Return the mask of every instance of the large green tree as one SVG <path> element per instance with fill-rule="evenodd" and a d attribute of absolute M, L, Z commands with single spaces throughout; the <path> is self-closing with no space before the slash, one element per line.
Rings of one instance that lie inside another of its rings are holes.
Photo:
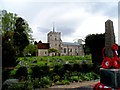
<path fill-rule="evenodd" d="M 3 10 L 1 11 L 2 13 L 0 15 L 2 17 L 2 21 L 1 19 L 0 23 L 2 27 L 2 29 L 0 29 L 0 35 L 2 35 L 2 66 L 5 67 L 11 66 L 15 66 L 16 62 L 16 47 L 15 49 L 16 45 L 14 42 L 15 39 L 18 39 L 22 37 L 23 38 L 19 40 L 23 41 L 26 40 L 30 42 L 30 39 L 32 42 L 31 36 L 30 34 L 32 33 L 31 29 L 30 29 L 28 24 L 27 21 L 24 20 L 24 24 L 23 27 L 24 33 L 21 34 L 23 35 L 19 35 L 21 36 L 17 38 L 13 37 L 15 33 L 20 34 L 16 31 L 18 30 L 16 26 L 19 22 L 18 21 L 18 19 L 21 18 L 16 15 L 18 14 L 14 14 L 6 11 L 7 10 Z M 22 49 L 26 47 L 22 45 L 25 43 L 24 42 L 22 42 L 21 45 L 19 43 L 20 47 L 19 45 L 20 49 L 18 50 L 22 50 Z"/>
<path fill-rule="evenodd" d="M 85 45 L 86 49 L 89 49 L 92 55 L 92 62 L 95 64 L 101 64 L 102 60 L 103 60 L 102 55 L 102 50 L 105 46 L 105 34 L 89 34 L 91 35 L 87 35 L 85 41 Z"/>
<path fill-rule="evenodd" d="M 13 33 L 15 26 L 15 22 L 17 18 L 17 15 L 12 13 L 8 13 L 6 10 L 2 10 L 2 13 L 0 15 L 2 18 L 1 22 L 2 28 L 0 31 L 0 32 L 2 36 L 2 66 L 4 67 L 11 66 L 15 66 L 16 65 L 15 58 L 16 60 L 15 54 L 16 56 L 15 50 L 13 46 L 13 35 L 14 31 Z"/>
<path fill-rule="evenodd" d="M 21 33 L 22 34 L 19 36 L 18 36 L 20 34 L 19 31 L 20 30 L 21 29 L 17 29 L 16 25 L 19 25 L 17 24 L 21 22 L 18 22 L 18 19 L 21 18 L 16 15 L 18 14 L 14 14 L 6 11 L 7 10 L 2 10 L 0 14 L 0 16 L 1 18 L 2 16 L 2 20 L 0 17 L 0 31 L 0 36 L 2 36 L 2 77 L 3 75 L 2 80 L 3 83 L 8 77 L 9 79 L 9 70 L 6 70 L 5 67 L 13 67 L 17 64 L 16 62 L 17 58 L 16 47 L 17 45 L 16 44 L 20 45 L 19 46 L 19 49 L 17 51 L 19 54 L 21 49 L 22 51 L 24 47 L 25 49 L 25 45 L 27 45 L 26 42 L 22 42 L 26 40 L 27 40 L 27 43 L 32 41 L 31 37 L 30 33 L 31 35 L 31 28 L 30 30 L 28 23 L 27 25 L 27 21 L 24 20 L 23 31 L 25 33 Z M 19 44 L 17 43 L 15 44 L 14 40 L 17 39 L 16 41 L 20 39 L 21 42 Z M 19 37 L 16 38 L 14 37 L 15 33 L 19 34 L 15 35 Z"/>
<path fill-rule="evenodd" d="M 23 53 L 24 48 L 29 44 L 29 41 L 27 35 L 25 31 L 25 26 L 24 28 L 25 24 L 24 20 L 25 22 L 25 20 L 20 17 L 16 20 L 15 26 L 16 28 L 14 30 L 13 38 L 14 44 L 16 51 L 17 55 L 20 55 L 20 57 Z"/>

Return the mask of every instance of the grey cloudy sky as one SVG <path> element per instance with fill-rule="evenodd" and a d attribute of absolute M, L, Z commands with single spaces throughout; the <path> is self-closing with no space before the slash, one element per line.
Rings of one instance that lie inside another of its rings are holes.
<path fill-rule="evenodd" d="M 117 44 L 118 42 L 118 0 L 102 0 L 98 2 L 99 1 L 93 0 L 92 2 L 89 0 L 73 0 L 75 1 L 69 0 L 60 0 L 62 1 L 54 0 L 11 0 L 1 0 L 0 3 L 0 9 L 4 9 L 8 11 L 9 12 L 15 13 L 25 19 L 29 24 L 32 29 L 33 33 L 33 36 L 37 41 L 42 40 L 43 42 L 47 42 L 47 33 L 51 31 L 54 23 L 55 29 L 57 31 L 62 33 L 62 40 L 66 42 L 73 42 L 73 40 L 81 38 L 83 39 L 89 34 L 104 33 L 105 31 L 105 21 L 107 21 L 109 19 L 113 20 L 115 33 Z"/>

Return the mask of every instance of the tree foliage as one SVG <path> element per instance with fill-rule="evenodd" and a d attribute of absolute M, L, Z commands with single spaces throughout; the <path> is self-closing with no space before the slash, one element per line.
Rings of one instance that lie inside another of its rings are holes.
<path fill-rule="evenodd" d="M 93 35 L 89 34 L 91 35 L 86 36 L 85 43 L 85 47 L 89 48 L 92 55 L 92 62 L 96 64 L 103 62 L 102 61 L 102 50 L 105 46 L 105 34 L 91 34 Z"/>
<path fill-rule="evenodd" d="M 54 48 L 50 48 L 48 51 L 49 53 L 56 52 L 57 54 L 58 50 Z"/>
<path fill-rule="evenodd" d="M 6 32 L 11 31 L 9 32 L 13 32 L 15 28 L 15 22 L 17 18 L 17 14 L 9 13 L 5 10 L 2 10 L 2 14 L 0 15 L 2 18 L 2 23 L 1 21 L 2 28 L 0 32 L 2 33 L 2 35 L 6 34 Z"/>
<path fill-rule="evenodd" d="M 57 55 L 58 51 L 58 50 L 54 48 L 50 48 L 48 51 L 49 55 L 51 52 L 52 56 Z"/>
<path fill-rule="evenodd" d="M 19 50 L 22 51 L 28 43 L 29 42 L 31 37 L 30 38 L 31 28 L 30 30 L 29 26 L 25 20 L 24 21 L 22 24 L 24 23 L 23 27 L 22 25 L 22 30 L 17 28 L 21 26 L 17 26 L 20 25 L 19 18 L 21 18 L 16 15 L 18 14 L 14 14 L 6 11 L 7 10 L 2 10 L 2 13 L 0 15 L 2 18 L 1 22 L 2 28 L 1 30 L 0 28 L 0 33 L 2 36 L 2 66 L 4 67 L 11 66 L 15 66 L 16 62 L 16 48 L 14 48 L 18 45 L 19 46 Z M 23 33 L 18 33 L 22 31 L 23 29 Z M 16 42 L 13 41 L 20 41 L 15 43 Z M 14 36 L 15 35 L 17 36 Z M 28 42 L 25 42 L 26 41 Z"/>
<path fill-rule="evenodd" d="M 22 19 L 21 17 L 17 19 L 15 25 L 16 28 L 14 30 L 13 41 L 14 39 L 14 44 L 18 54 L 22 55 L 24 53 L 22 53 L 24 49 L 29 43 L 28 37 L 27 36 L 25 32 L 25 27 L 24 26 L 25 24 L 24 19 Z"/>
<path fill-rule="evenodd" d="M 28 44 L 30 45 L 26 46 L 25 50 L 24 48 L 24 53 L 25 55 L 29 55 L 30 54 L 32 56 L 36 56 L 37 50 L 37 46 L 32 44 Z"/>
<path fill-rule="evenodd" d="M 3 10 L 1 15 L 2 17 L 2 30 L 0 31 L 2 35 L 2 65 L 3 67 L 10 66 L 15 66 L 16 64 L 15 60 L 16 60 L 15 54 L 16 56 L 15 50 L 13 46 L 13 33 L 15 26 L 15 21 L 17 17 L 16 18 L 16 14 L 11 13 L 7 13 L 7 11 L 5 10 Z M 12 63 L 9 63 L 10 62 Z"/>
<path fill-rule="evenodd" d="M 10 37 L 10 33 L 8 31 L 2 38 L 2 65 L 3 67 L 10 66 L 15 66 L 16 64 L 16 60 L 15 62 L 16 59 L 15 54 L 16 56 L 15 50 L 12 43 L 9 38 Z"/>

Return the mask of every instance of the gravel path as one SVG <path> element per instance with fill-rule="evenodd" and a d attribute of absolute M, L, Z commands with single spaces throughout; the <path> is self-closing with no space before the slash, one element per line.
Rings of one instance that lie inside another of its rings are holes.
<path fill-rule="evenodd" d="M 58 89 L 58 88 L 68 88 L 68 89 L 70 88 L 71 89 L 71 88 L 75 88 L 79 90 L 81 88 L 81 90 L 88 90 L 88 89 L 91 90 L 90 88 L 92 88 L 97 82 L 101 81 L 98 79 L 98 80 L 92 80 L 92 81 L 84 81 L 84 82 L 78 82 L 78 83 L 70 83 L 70 85 L 56 85 L 49 88 L 57 88 Z M 87 88 L 89 88 L 87 89 Z M 86 89 L 85 89 L 86 88 Z"/>

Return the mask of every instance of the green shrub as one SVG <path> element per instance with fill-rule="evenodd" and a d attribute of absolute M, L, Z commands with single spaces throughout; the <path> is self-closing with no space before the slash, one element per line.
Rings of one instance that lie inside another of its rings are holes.
<path fill-rule="evenodd" d="M 78 76 L 71 76 L 70 81 L 71 81 L 74 82 L 72 81 L 78 82 L 79 80 Z"/>
<path fill-rule="evenodd" d="M 90 73 L 80 73 L 80 76 L 83 81 L 87 81 L 86 80 L 88 81 L 96 79 L 99 79 L 99 75 L 98 75 L 93 72 L 88 72 Z"/>
<path fill-rule="evenodd" d="M 62 84 L 59 80 L 58 82 L 57 80 L 56 85 L 62 85 Z"/>
<path fill-rule="evenodd" d="M 67 71 L 72 71 L 72 65 L 70 64 L 64 64 L 64 67 L 65 71 L 69 70 Z"/>
<path fill-rule="evenodd" d="M 42 77 L 41 76 L 41 71 L 42 73 L 40 66 L 36 65 L 35 65 L 31 67 L 32 72 L 31 76 L 33 79 L 38 78 Z"/>
<path fill-rule="evenodd" d="M 65 85 L 67 84 L 68 86 L 70 83 L 70 81 L 68 80 L 62 80 L 62 84 L 66 84 Z"/>
<path fill-rule="evenodd" d="M 46 65 L 42 65 L 44 66 L 41 66 L 41 71 L 42 77 L 45 76 L 49 75 L 50 73 L 50 67 Z"/>
<path fill-rule="evenodd" d="M 41 80 L 41 84 L 42 88 L 46 88 L 50 87 L 52 83 L 51 82 L 50 78 L 48 77 L 43 77 Z"/>
<path fill-rule="evenodd" d="M 93 69 L 93 64 L 91 64 L 87 63 L 89 64 L 84 63 L 86 64 L 81 64 L 82 70 L 83 73 L 87 73 L 92 71 Z"/>
<path fill-rule="evenodd" d="M 61 80 L 63 81 L 58 81 L 57 80 L 56 85 L 69 85 L 70 83 L 71 82 L 67 80 Z"/>
<path fill-rule="evenodd" d="M 40 88 L 41 84 L 40 80 L 38 79 L 40 78 L 35 78 L 35 80 L 33 80 L 33 88 Z"/>
<path fill-rule="evenodd" d="M 16 78 L 20 78 L 21 76 L 25 78 L 26 79 L 27 79 L 28 73 L 28 71 L 26 67 L 25 66 L 21 66 L 21 68 L 20 66 L 16 72 Z"/>
<path fill-rule="evenodd" d="M 33 65 L 31 68 L 32 78 L 39 78 L 50 75 L 50 67 L 46 65 L 38 66 L 40 65 Z"/>
<path fill-rule="evenodd" d="M 80 72 L 81 70 L 80 65 L 75 63 L 73 65 L 72 71 L 74 72 L 75 71 Z"/>
<path fill-rule="evenodd" d="M 100 79 L 100 75 L 93 72 L 92 71 L 93 75 L 94 79 L 93 77 L 94 81 L 96 79 Z"/>
<path fill-rule="evenodd" d="M 15 78 L 17 69 L 13 69 L 15 70 L 10 71 L 10 77 L 11 75 L 14 79 Z"/>
<path fill-rule="evenodd" d="M 60 76 L 59 75 L 55 75 L 54 77 L 53 75 L 53 82 L 59 81 L 60 80 Z"/>
<path fill-rule="evenodd" d="M 55 65 L 53 71 L 55 73 L 60 76 L 60 79 L 62 79 L 65 73 L 65 69 L 64 69 L 63 65 L 59 64 L 57 65 Z"/>

